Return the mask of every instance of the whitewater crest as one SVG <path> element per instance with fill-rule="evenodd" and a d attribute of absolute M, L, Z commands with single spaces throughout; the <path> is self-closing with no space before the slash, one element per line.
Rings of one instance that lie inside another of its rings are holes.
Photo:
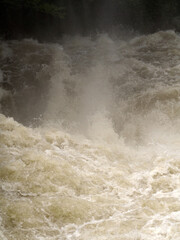
<path fill-rule="evenodd" d="M 180 37 L 174 31 L 167 31 L 145 36 L 138 36 L 127 40 L 102 34 L 93 37 L 64 37 L 59 44 L 41 44 L 33 40 L 2 42 L 0 48 L 0 60 L 1 64 L 0 77 L 0 100 L 1 104 L 0 129 L 0 239 L 7 240 L 27 239 L 32 240 L 110 240 L 179 240 L 180 234 L 180 101 L 180 86 L 179 82 L 180 64 Z"/>

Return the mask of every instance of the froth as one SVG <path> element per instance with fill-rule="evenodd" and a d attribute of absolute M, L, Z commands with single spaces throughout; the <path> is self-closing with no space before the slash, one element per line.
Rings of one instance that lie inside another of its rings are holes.
<path fill-rule="evenodd" d="M 127 42 L 101 34 L 94 38 L 86 37 L 63 38 L 62 45 L 41 44 L 32 40 L 27 40 L 20 42 L 11 42 L 14 54 L 26 59 L 24 74 L 28 68 L 33 69 L 31 64 L 35 61 L 41 61 L 36 76 L 40 87 L 44 87 L 43 80 L 47 78 L 46 84 L 48 89 L 41 97 L 46 97 L 46 102 L 39 125 L 35 127 L 26 127 L 11 118 L 0 115 L 0 217 L 0 238 L 4 239 L 79 240 L 117 240 L 132 240 L 136 239 L 161 240 L 179 239 L 180 229 L 179 219 L 180 207 L 179 199 L 180 173 L 179 129 L 180 125 L 179 116 L 180 112 L 179 98 L 180 94 L 179 77 L 179 36 L 171 31 L 166 31 L 147 36 L 140 36 Z M 42 67 L 42 55 L 47 57 L 47 62 Z M 25 56 L 21 49 L 28 49 Z M 20 91 L 15 93 L 21 98 Z"/>

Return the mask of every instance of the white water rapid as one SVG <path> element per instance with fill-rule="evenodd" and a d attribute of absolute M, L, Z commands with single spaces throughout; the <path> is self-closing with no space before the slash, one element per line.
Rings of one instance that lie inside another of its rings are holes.
<path fill-rule="evenodd" d="M 0 99 L 1 103 L 0 126 L 0 240 L 180 240 L 180 36 L 172 31 L 162 31 L 151 35 L 131 37 L 127 39 L 103 34 L 90 37 L 64 37 L 59 44 L 45 44 L 32 40 L 0 42 Z"/>

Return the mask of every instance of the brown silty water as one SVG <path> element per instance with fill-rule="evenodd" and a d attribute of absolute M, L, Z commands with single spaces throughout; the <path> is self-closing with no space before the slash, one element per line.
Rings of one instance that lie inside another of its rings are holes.
<path fill-rule="evenodd" d="M 162 31 L 151 35 L 131 37 L 127 39 L 119 37 L 111 37 L 106 34 L 101 34 L 91 37 L 66 37 L 56 44 L 43 44 L 33 40 L 1 42 L 0 47 L 0 81 L 1 87 L 0 92 L 1 104 L 0 129 L 0 239 L 7 240 L 40 240 L 172 240 L 180 240 L 180 96 L 180 36 L 172 31 Z"/>

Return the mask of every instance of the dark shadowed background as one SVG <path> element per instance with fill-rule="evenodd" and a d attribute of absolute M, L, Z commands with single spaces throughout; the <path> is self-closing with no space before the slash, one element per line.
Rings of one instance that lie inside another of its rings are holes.
<path fill-rule="evenodd" d="M 50 0 L 0 0 L 0 35 L 1 39 L 19 39 L 32 37 L 44 41 L 53 41 L 64 34 L 74 34 L 79 33 L 84 35 L 99 31 L 110 31 L 113 26 L 123 26 L 144 33 L 152 33 L 159 30 L 174 29 L 179 32 L 180 28 L 180 0 Z"/>

